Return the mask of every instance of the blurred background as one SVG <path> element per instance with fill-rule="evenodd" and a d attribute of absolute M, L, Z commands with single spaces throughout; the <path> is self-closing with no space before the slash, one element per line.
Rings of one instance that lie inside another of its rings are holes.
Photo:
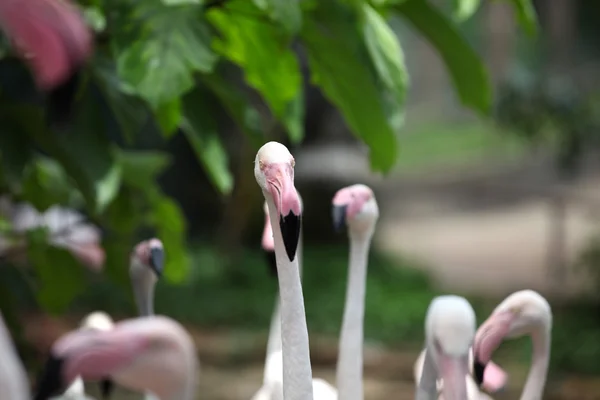
<path fill-rule="evenodd" d="M 317 36 L 317 23 L 328 28 L 327 6 L 305 2 L 304 27 L 297 40 L 286 41 L 298 61 L 298 79 L 275 61 L 252 64 L 261 55 L 235 41 L 230 19 L 247 6 L 240 0 L 205 7 L 207 39 L 190 38 L 213 49 L 218 62 L 197 50 L 187 81 L 175 73 L 177 66 L 164 64 L 165 76 L 136 71 L 151 61 L 133 47 L 155 34 L 139 26 L 155 29 L 169 23 L 166 6 L 176 13 L 195 4 L 165 6 L 163 19 L 140 22 L 131 1 L 79 2 L 99 38 L 88 90 L 78 99 L 75 123 L 44 129 L 45 103 L 36 92 L 27 70 L 5 50 L 0 64 L 2 188 L 0 307 L 33 375 L 52 341 L 91 310 L 102 309 L 118 319 L 137 315 L 127 275 L 128 255 L 137 241 L 155 236 L 164 241 L 167 261 L 165 276 L 157 285 L 155 310 L 185 323 L 196 340 L 202 366 L 200 399 L 248 399 L 260 386 L 268 328 L 278 287 L 259 245 L 264 224 L 263 199 L 251 169 L 257 148 L 270 139 L 285 142 L 296 159 L 295 182 L 304 202 L 304 292 L 314 374 L 333 383 L 338 337 L 345 296 L 349 246 L 346 233 L 335 234 L 331 222 L 331 198 L 338 189 L 359 182 L 374 189 L 381 213 L 369 259 L 365 321 L 365 395 L 367 399 L 413 398 L 412 366 L 423 344 L 424 315 L 433 296 L 450 292 L 470 299 L 480 324 L 503 297 L 518 289 L 533 288 L 550 300 L 554 315 L 551 370 L 544 399 L 600 399 L 600 306 L 598 292 L 600 264 L 600 140 L 600 26 L 600 4 L 584 0 L 475 1 L 468 19 L 447 2 L 417 0 L 372 2 L 374 12 L 386 18 L 403 52 L 389 57 L 404 75 L 396 75 L 402 111 L 391 124 L 399 152 L 388 157 L 384 137 L 369 131 L 368 107 L 345 102 L 371 75 L 341 74 L 346 86 L 328 86 L 316 54 L 326 54 L 327 29 Z M 494 397 L 509 400 L 519 395 L 531 360 L 529 339 L 506 342 L 494 360 L 510 373 L 509 390 Z M 298 114 L 277 106 L 277 93 L 286 92 L 289 79 L 300 86 Z M 429 3 L 449 25 L 416 18 L 421 3 Z M 356 18 L 349 12 L 338 17 L 340 25 Z M 372 67 L 384 83 L 385 70 Z M 374 50 L 367 38 L 364 55 Z"/>

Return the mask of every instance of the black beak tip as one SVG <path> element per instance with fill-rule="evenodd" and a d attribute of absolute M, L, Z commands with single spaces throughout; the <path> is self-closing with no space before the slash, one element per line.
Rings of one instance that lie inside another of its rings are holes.
<path fill-rule="evenodd" d="M 301 217 L 294 214 L 290 211 L 287 216 L 280 216 L 280 222 L 279 220 L 283 240 L 287 255 L 290 261 L 290 262 L 294 260 L 299 240 L 301 224 Z"/>
<path fill-rule="evenodd" d="M 114 390 L 114 385 L 113 381 L 108 378 L 101 380 L 100 385 L 100 389 L 101 395 L 103 400 L 109 400 Z"/>
<path fill-rule="evenodd" d="M 61 393 L 65 389 L 62 377 L 62 368 L 64 363 L 63 359 L 51 355 L 47 360 L 45 365 L 37 379 L 36 386 L 36 394 L 33 400 L 46 400 Z"/>
<path fill-rule="evenodd" d="M 473 366 L 473 373 L 477 386 L 481 386 L 483 382 L 484 377 L 484 373 L 486 365 L 475 359 Z"/>
<path fill-rule="evenodd" d="M 338 206 L 334 205 L 332 211 L 333 227 L 336 232 L 341 232 L 346 225 L 346 217 L 347 205 Z"/>
<path fill-rule="evenodd" d="M 155 247 L 150 249 L 150 266 L 155 273 L 159 280 L 162 276 L 164 268 L 164 250 L 160 248 Z"/>
<path fill-rule="evenodd" d="M 274 277 L 278 277 L 275 252 L 273 251 L 265 251 L 265 255 L 266 257 L 269 274 L 270 276 Z"/>

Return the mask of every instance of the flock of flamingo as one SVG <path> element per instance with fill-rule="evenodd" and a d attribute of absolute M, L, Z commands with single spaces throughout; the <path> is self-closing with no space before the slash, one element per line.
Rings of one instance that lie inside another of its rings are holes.
<path fill-rule="evenodd" d="M 369 249 L 379 215 L 378 207 L 373 191 L 365 185 L 357 184 L 340 189 L 333 198 L 333 226 L 338 229 L 347 228 L 350 243 L 348 280 L 339 347 L 335 386 L 320 378 L 313 378 L 309 350 L 309 340 L 301 281 L 301 222 L 303 204 L 294 184 L 294 158 L 285 146 L 276 142 L 268 142 L 257 152 L 254 169 L 255 177 L 265 199 L 265 226 L 262 239 L 263 250 L 269 255 L 279 283 L 279 290 L 270 327 L 262 385 L 251 400 L 362 400 L 364 396 L 363 381 L 363 326 Z M 46 364 L 35 385 L 34 400 L 59 399 L 85 399 L 84 381 L 100 382 L 103 398 L 110 399 L 115 384 L 145 394 L 146 399 L 171 400 L 195 400 L 200 369 L 194 342 L 183 326 L 167 316 L 153 315 L 154 289 L 163 272 L 165 251 L 160 240 L 150 239 L 137 245 L 131 253 L 129 272 L 139 316 L 115 323 L 105 312 L 97 311 L 86 316 L 79 328 L 58 338 L 50 349 Z M 504 339 L 530 335 L 533 345 L 532 365 L 520 400 L 538 400 L 542 398 L 549 361 L 552 314 L 548 302 L 535 291 L 523 290 L 509 295 L 477 330 L 474 310 L 465 298 L 452 295 L 438 296 L 430 303 L 425 320 L 425 347 L 414 365 L 416 400 L 444 399 L 449 400 L 491 399 L 485 392 L 495 392 L 506 386 L 507 374 L 490 359 Z M 12 400 L 29 400 L 31 396 L 27 376 L 7 330 L 0 319 L 0 396 Z"/>
<path fill-rule="evenodd" d="M 255 161 L 255 176 L 265 198 L 266 223 L 261 246 L 269 253 L 278 278 L 279 293 L 271 323 L 262 387 L 253 396 L 253 400 L 327 400 L 331 399 L 362 400 L 364 396 L 363 381 L 363 329 L 365 286 L 369 249 L 379 212 L 373 192 L 366 185 L 355 185 L 341 189 L 333 199 L 333 220 L 336 227 L 347 227 L 350 243 L 350 257 L 346 300 L 341 333 L 335 387 L 324 380 L 312 376 L 308 334 L 300 274 L 302 202 L 294 185 L 294 159 L 286 147 L 278 142 L 269 142 L 258 151 Z M 100 381 L 103 397 L 109 399 L 115 384 L 146 394 L 146 399 L 173 400 L 195 400 L 199 366 L 195 344 L 186 329 L 170 317 L 153 315 L 154 286 L 162 273 L 165 249 L 157 238 L 136 245 L 130 260 L 130 276 L 140 316 L 115 323 L 104 312 L 94 312 L 86 317 L 79 328 L 62 336 L 53 344 L 44 369 L 35 386 L 34 400 L 55 398 L 85 399 L 84 381 Z M 529 335 L 533 343 L 532 365 L 520 400 L 540 400 L 545 386 L 549 360 L 552 317 L 550 306 L 542 296 L 532 290 L 523 290 L 509 295 L 477 330 L 474 310 L 466 299 L 451 295 L 435 297 L 429 306 L 425 320 L 425 348 L 415 363 L 416 400 L 436 399 L 457 400 L 490 399 L 484 391 L 495 393 L 506 385 L 507 374 L 490 360 L 504 339 Z M 0 25 L 31 69 L 38 86 L 58 102 L 69 103 L 76 88 L 71 81 L 92 53 L 93 37 L 77 9 L 66 0 L 0 0 Z M 0 316 L 0 398 L 12 400 L 30 400 L 31 394 L 28 379 L 9 334 Z M 63 111 L 68 111 L 68 104 L 62 104 Z"/>

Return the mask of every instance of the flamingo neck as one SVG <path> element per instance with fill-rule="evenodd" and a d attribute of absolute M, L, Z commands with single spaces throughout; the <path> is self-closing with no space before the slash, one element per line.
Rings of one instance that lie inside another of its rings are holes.
<path fill-rule="evenodd" d="M 351 400 L 362 400 L 364 396 L 363 389 L 363 330 L 366 284 L 366 277 L 371 236 L 366 234 L 360 236 L 350 234 L 350 259 L 344 312 L 340 338 L 339 353 L 337 365 L 336 380 L 340 398 Z"/>
<path fill-rule="evenodd" d="M 139 316 L 149 316 L 154 315 L 154 311 L 153 304 L 156 279 L 145 265 L 132 265 L 131 268 L 132 271 L 131 278 L 135 300 L 138 310 Z M 138 261 L 134 261 L 134 263 L 138 263 Z"/>
<path fill-rule="evenodd" d="M 550 348 L 551 338 L 550 327 L 545 327 L 533 332 L 531 335 L 533 350 L 532 363 L 520 400 L 541 400 L 546 381 L 550 355 Z"/>
<path fill-rule="evenodd" d="M 272 382 L 281 382 L 282 374 L 279 367 L 275 368 L 275 364 L 281 366 L 281 362 L 270 356 L 276 353 L 282 351 L 281 324 L 281 310 L 279 296 L 277 296 L 271 321 L 268 339 L 265 363 L 265 367 L 263 375 L 263 383 Z M 301 228 L 299 241 L 296 256 L 298 263 L 299 274 L 302 275 L 302 254 L 303 250 L 302 229 Z"/>
<path fill-rule="evenodd" d="M 286 400 L 313 400 L 312 385 L 312 374 L 310 362 L 309 343 L 303 296 L 297 257 L 290 262 L 287 256 L 284 246 L 276 208 L 272 201 L 266 195 L 274 237 L 275 251 L 279 285 L 281 320 L 281 327 L 283 367 L 283 393 Z"/>
<path fill-rule="evenodd" d="M 429 343 L 425 352 L 423 366 L 417 386 L 415 400 L 429 400 L 438 398 L 437 383 L 437 369 L 434 361 L 432 358 L 431 354 L 434 350 L 430 348 Z"/>

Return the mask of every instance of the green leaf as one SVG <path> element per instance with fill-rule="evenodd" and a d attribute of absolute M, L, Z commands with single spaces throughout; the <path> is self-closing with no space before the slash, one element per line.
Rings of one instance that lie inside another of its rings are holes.
<path fill-rule="evenodd" d="M 97 7 L 92 6 L 90 7 L 85 7 L 83 11 L 83 15 L 88 25 L 96 32 L 101 32 L 105 29 L 106 25 L 106 19 L 101 9 Z"/>
<path fill-rule="evenodd" d="M 38 280 L 40 284 L 40 288 L 36 293 L 36 297 L 41 306 L 48 312 L 56 315 L 64 312 L 77 295 L 83 292 L 85 285 L 83 266 L 78 262 L 70 252 L 62 248 L 52 246 L 40 240 L 39 235 L 29 235 L 28 246 L 28 259 L 35 269 Z"/>
<path fill-rule="evenodd" d="M 318 85 L 333 104 L 339 108 L 352 132 L 370 147 L 371 168 L 377 171 L 388 172 L 395 162 L 397 154 L 396 136 L 387 118 L 377 81 L 370 67 L 366 50 L 362 45 L 363 41 L 351 16 L 335 9 L 324 9 L 322 4 L 321 9 L 314 13 L 310 20 L 306 19 L 301 36 L 307 50 L 312 82 Z"/>
<path fill-rule="evenodd" d="M 247 95 L 230 80 L 217 71 L 211 74 L 203 76 L 203 83 L 218 99 L 229 115 L 253 143 L 259 147 L 263 144 L 265 139 L 261 126 L 261 117 L 259 112 L 252 104 Z"/>
<path fill-rule="evenodd" d="M 199 87 L 197 89 L 187 94 L 184 98 L 184 121 L 182 125 L 182 129 L 194 151 L 198 159 L 202 164 L 213 184 L 222 194 L 230 194 L 233 188 L 233 176 L 229 170 L 227 153 L 220 140 L 217 128 L 213 116 L 210 105 L 206 100 L 206 95 Z"/>
<path fill-rule="evenodd" d="M 68 178 L 63 168 L 54 160 L 44 157 L 40 157 L 31 164 L 24 175 L 21 194 L 23 199 L 31 203 L 38 211 L 43 212 L 55 204 L 72 205 L 78 200 L 81 200 L 81 196 L 77 196 L 79 193 L 73 190 L 69 183 Z"/>
<path fill-rule="evenodd" d="M 522 27 L 529 36 L 533 36 L 537 35 L 539 29 L 538 25 L 538 21 L 534 5 L 532 0 L 510 0 L 513 4 L 517 18 L 517 19 Z"/>
<path fill-rule="evenodd" d="M 486 115 L 490 112 L 492 101 L 492 87 L 485 66 L 478 55 L 461 35 L 453 23 L 446 18 L 442 13 L 425 1 L 421 0 L 411 0 L 398 5 L 393 8 L 409 21 L 437 50 L 445 62 L 462 103 L 480 113 Z"/>
<path fill-rule="evenodd" d="M 454 18 L 457 22 L 461 22 L 465 21 L 474 15 L 480 5 L 481 0 L 453 0 Z"/>
<path fill-rule="evenodd" d="M 155 109 L 180 97 L 194 86 L 193 73 L 197 71 L 205 73 L 212 71 L 217 58 L 210 48 L 211 35 L 204 21 L 204 15 L 201 7 L 192 5 L 171 6 L 162 4 L 161 0 L 152 0 L 140 3 L 136 10 L 136 18 L 144 22 L 143 36 L 122 52 L 118 58 L 118 71 L 122 79 L 130 84 L 140 96 L 144 98 Z"/>
<path fill-rule="evenodd" d="M 0 105 L 0 118 L 2 121 L 2 125 L 0 129 L 0 140 L 1 162 L 2 172 L 7 183 L 13 190 L 17 190 L 20 185 L 25 169 L 33 154 L 33 143 L 31 139 L 27 134 L 27 127 L 23 125 L 22 120 L 18 117 L 27 117 L 23 115 L 16 116 L 9 113 L 9 109 Z"/>
<path fill-rule="evenodd" d="M 185 220 L 179 208 L 175 202 L 167 197 L 162 196 L 154 201 L 152 205 L 152 211 L 149 220 L 150 223 L 155 226 L 158 232 L 158 236 L 163 243 L 166 253 L 165 277 L 170 281 L 174 283 L 180 283 L 184 281 L 189 272 L 190 260 L 185 247 Z"/>
<path fill-rule="evenodd" d="M 129 143 L 133 142 L 136 136 L 141 130 L 149 115 L 147 109 L 141 100 L 129 94 L 125 83 L 121 81 L 116 72 L 116 67 L 112 61 L 100 56 L 96 56 L 92 65 L 92 71 L 94 79 L 107 102 L 116 119 L 120 126 L 123 136 L 127 139 Z"/>
<path fill-rule="evenodd" d="M 294 100 L 288 104 L 282 117 L 284 126 L 285 126 L 289 138 L 293 144 L 297 144 L 301 142 L 304 137 L 304 114 L 305 112 L 304 95 L 303 91 L 300 91 Z"/>
<path fill-rule="evenodd" d="M 158 107 L 155 116 L 158 123 L 165 138 L 171 138 L 176 133 L 182 118 L 181 101 L 178 97 L 172 100 L 172 101 L 165 103 Z"/>
<path fill-rule="evenodd" d="M 255 4 L 264 11 L 266 11 L 273 20 L 280 23 L 286 30 L 289 34 L 295 34 L 299 32 L 302 24 L 302 11 L 300 7 L 300 0 L 254 0 L 254 4 Z"/>
<path fill-rule="evenodd" d="M 300 122 L 291 120 L 291 118 L 304 118 L 299 112 L 288 114 L 289 104 L 298 101 L 297 97 L 302 89 L 302 77 L 297 59 L 289 47 L 289 38 L 279 32 L 277 28 L 260 19 L 261 12 L 250 1 L 237 3 L 229 9 L 214 9 L 208 13 L 208 18 L 219 31 L 222 38 L 214 41 L 213 46 L 216 51 L 239 66 L 244 70 L 246 82 L 262 95 L 274 115 L 283 122 L 286 128 L 301 126 Z"/>
<path fill-rule="evenodd" d="M 380 78 L 385 86 L 391 93 L 394 109 L 398 111 L 403 111 L 409 79 L 404 60 L 404 55 L 397 37 L 390 27 L 377 11 L 367 4 L 363 4 L 363 9 L 364 19 L 362 27 L 366 45 L 372 60 Z M 393 126 L 401 125 L 403 112 L 400 112 L 400 121 Z"/>
<path fill-rule="evenodd" d="M 171 156 L 167 153 L 156 151 L 133 151 L 119 150 L 117 156 L 122 167 L 122 179 L 130 186 L 145 190 L 149 187 L 154 187 L 156 184 L 156 179 L 159 174 L 164 171 L 171 162 Z"/>

